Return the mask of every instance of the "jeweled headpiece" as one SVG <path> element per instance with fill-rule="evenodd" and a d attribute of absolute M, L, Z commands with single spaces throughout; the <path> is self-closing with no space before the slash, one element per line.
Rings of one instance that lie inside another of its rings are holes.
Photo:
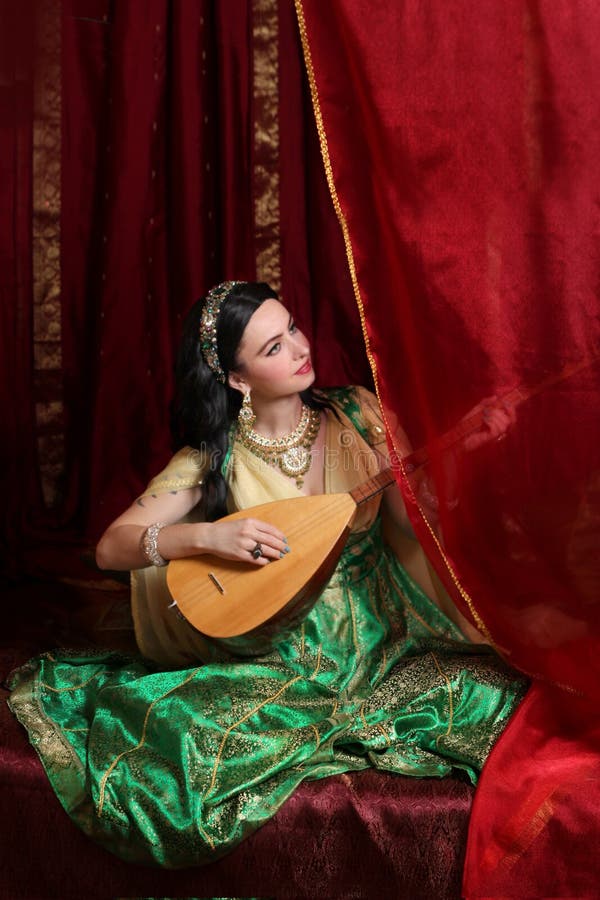
<path fill-rule="evenodd" d="M 223 302 L 227 299 L 231 289 L 242 282 L 238 281 L 226 281 L 215 286 L 206 294 L 206 301 L 202 312 L 199 329 L 201 349 L 204 360 L 215 376 L 221 383 L 225 383 L 226 377 L 219 361 L 217 343 L 217 320 Z"/>

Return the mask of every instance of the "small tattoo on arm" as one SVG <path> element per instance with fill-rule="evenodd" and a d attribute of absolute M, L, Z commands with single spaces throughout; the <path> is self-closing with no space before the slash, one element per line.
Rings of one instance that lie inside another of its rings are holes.
<path fill-rule="evenodd" d="M 144 503 L 142 498 L 138 498 L 137 501 L 136 501 L 139 506 L 144 507 Z"/>

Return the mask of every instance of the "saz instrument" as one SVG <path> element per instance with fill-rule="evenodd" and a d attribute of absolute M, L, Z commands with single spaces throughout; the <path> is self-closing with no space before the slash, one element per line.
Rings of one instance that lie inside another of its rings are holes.
<path fill-rule="evenodd" d="M 395 481 L 391 469 L 387 469 L 347 493 L 314 495 L 269 502 L 233 513 L 220 521 L 231 521 L 250 517 L 263 520 L 281 529 L 292 549 L 282 558 L 259 568 L 255 564 L 226 560 L 209 554 L 170 561 L 167 572 L 167 584 L 179 612 L 196 630 L 216 644 L 235 654 L 246 656 L 265 652 L 303 620 L 316 602 L 321 590 L 332 575 L 345 543 L 358 506 L 377 495 Z"/>

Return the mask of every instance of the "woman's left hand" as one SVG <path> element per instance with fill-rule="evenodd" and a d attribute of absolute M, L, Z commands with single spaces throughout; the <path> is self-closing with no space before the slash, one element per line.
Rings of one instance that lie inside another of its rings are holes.
<path fill-rule="evenodd" d="M 514 405 L 498 396 L 498 394 L 485 399 L 478 404 L 464 417 L 463 421 L 475 418 L 481 420 L 478 428 L 464 438 L 463 443 L 464 450 L 471 451 L 495 440 L 500 441 L 505 438 L 508 430 L 516 422 L 516 411 Z"/>

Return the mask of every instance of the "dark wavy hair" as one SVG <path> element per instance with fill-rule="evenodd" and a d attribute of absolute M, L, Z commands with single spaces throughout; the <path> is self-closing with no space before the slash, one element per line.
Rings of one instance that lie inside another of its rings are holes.
<path fill-rule="evenodd" d="M 171 428 L 174 451 L 188 445 L 209 458 L 209 465 L 203 480 L 202 511 L 207 521 L 212 521 L 226 514 L 227 485 L 222 470 L 222 465 L 228 450 L 230 427 L 237 418 L 243 399 L 240 392 L 219 381 L 207 365 L 202 355 L 199 336 L 200 320 L 206 298 L 201 298 L 190 310 L 185 321 L 175 371 L 175 392 L 171 407 Z M 220 364 L 226 376 L 237 364 L 237 354 L 245 328 L 254 313 L 266 299 L 279 299 L 277 293 L 265 282 L 241 282 L 232 288 L 220 309 L 217 322 L 217 347 Z M 315 409 L 332 408 L 328 401 L 310 388 L 300 395 L 307 405 Z"/>

